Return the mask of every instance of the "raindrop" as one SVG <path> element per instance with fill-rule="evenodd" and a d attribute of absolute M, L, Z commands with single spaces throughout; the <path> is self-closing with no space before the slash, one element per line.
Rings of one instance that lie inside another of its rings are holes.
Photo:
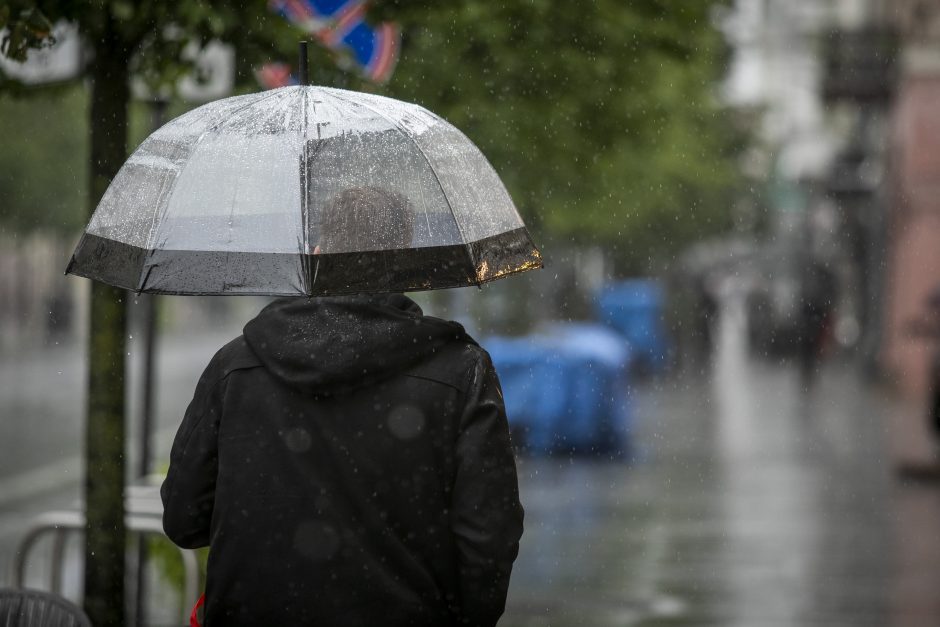
<path fill-rule="evenodd" d="M 425 422 L 425 417 L 423 411 L 414 405 L 404 404 L 396 407 L 388 414 L 388 426 L 391 433 L 400 439 L 405 440 L 410 440 L 420 435 L 424 428 Z"/>
<path fill-rule="evenodd" d="M 306 429 L 298 427 L 291 429 L 285 433 L 283 437 L 285 444 L 290 451 L 296 453 L 301 453 L 309 450 L 312 442 L 312 438 Z"/>

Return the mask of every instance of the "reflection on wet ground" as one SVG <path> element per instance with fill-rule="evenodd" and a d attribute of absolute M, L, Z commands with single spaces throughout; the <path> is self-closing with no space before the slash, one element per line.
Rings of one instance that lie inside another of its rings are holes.
<path fill-rule="evenodd" d="M 513 577 L 509 606 L 501 625 L 873 625 L 920 626 L 940 623 L 940 486 L 903 486 L 895 482 L 885 448 L 887 416 L 893 409 L 880 392 L 865 385 L 849 365 L 831 364 L 808 393 L 801 393 L 795 370 L 749 359 L 734 311 L 723 317 L 720 345 L 707 377 L 683 377 L 637 389 L 638 459 L 631 465 L 573 460 L 522 460 L 520 466 L 527 516 L 526 535 Z"/>
<path fill-rule="evenodd" d="M 719 349 L 705 372 L 644 383 L 635 390 L 636 458 L 632 464 L 580 459 L 523 459 L 519 461 L 527 526 L 502 627 L 544 626 L 707 625 L 843 625 L 912 627 L 940 625 L 940 485 L 902 485 L 895 480 L 887 452 L 889 419 L 899 406 L 857 376 L 849 364 L 829 364 L 809 393 L 801 393 L 795 370 L 748 358 L 737 315 L 724 315 Z M 10 485 L 11 464 L 48 480 L 50 473 L 32 465 L 66 459 L 78 468 L 77 411 L 33 417 L 37 428 L 14 429 L 11 411 L 34 406 L 48 384 L 23 385 L 4 387 L 0 407 L 6 435 L 16 439 L 17 460 L 0 461 L 0 485 Z M 161 397 L 158 457 L 164 460 L 174 426 L 205 363 L 224 338 L 165 344 L 161 358 Z M 33 512 L 69 505 L 78 493 L 72 482 L 39 496 L 9 501 L 0 494 L 0 579 L 6 583 L 12 548 Z M 153 602 L 151 616 L 164 624 L 175 611 L 175 601 L 164 593 Z M 80 376 L 53 392 L 76 397 L 72 406 L 80 407 Z M 36 363 L 28 370 L 58 378 L 60 368 Z M 43 562 L 37 560 L 32 572 L 36 583 L 42 581 Z M 77 563 L 65 587 L 75 595 Z M 18 371 L 24 366 L 4 363 L 2 373 Z M 78 350 L 66 360 L 78 368 Z M 50 428 L 61 420 L 60 436 Z"/>

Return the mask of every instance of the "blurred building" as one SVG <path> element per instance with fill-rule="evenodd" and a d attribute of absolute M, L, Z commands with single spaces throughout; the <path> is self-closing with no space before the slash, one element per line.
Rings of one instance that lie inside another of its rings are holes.
<path fill-rule="evenodd" d="M 817 0 L 737 0 L 729 12 L 721 16 L 722 27 L 732 48 L 732 56 L 724 90 L 724 100 L 739 111 L 752 113 L 759 118 L 755 127 L 763 154 L 751 154 L 752 159 L 770 159 L 773 163 L 746 164 L 764 169 L 769 167 L 787 180 L 798 181 L 823 176 L 840 140 L 830 129 L 820 91 L 822 66 L 816 44 L 831 18 L 831 3 Z"/>
<path fill-rule="evenodd" d="M 751 120 L 757 141 L 742 167 L 767 185 L 762 200 L 769 215 L 769 245 L 774 251 L 777 275 L 787 276 L 787 266 L 800 267 L 800 258 L 811 257 L 824 263 L 838 279 L 836 339 L 846 347 L 854 347 L 867 364 L 883 369 L 906 393 L 919 394 L 927 388 L 931 344 L 910 334 L 911 321 L 926 318 L 926 298 L 940 287 L 940 121 L 940 3 L 935 0 L 737 0 L 719 17 L 733 53 L 724 92 L 726 101 Z"/>
<path fill-rule="evenodd" d="M 928 319 L 927 297 L 940 289 L 940 47 L 940 3 L 935 0 L 737 0 L 718 16 L 733 53 L 724 92 L 725 100 L 749 120 L 758 140 L 742 167 L 767 183 L 763 199 L 769 214 L 769 248 L 775 249 L 776 274 L 786 276 L 788 260 L 809 256 L 826 263 L 839 282 L 837 339 L 847 347 L 854 347 L 865 362 L 887 374 L 905 394 L 917 398 L 929 387 L 929 364 L 936 344 L 911 332 L 916 322 Z"/>
<path fill-rule="evenodd" d="M 725 100 L 750 122 L 756 141 L 742 166 L 747 174 L 765 183 L 759 210 L 767 213 L 768 240 L 762 248 L 764 272 L 753 282 L 762 292 L 757 299 L 771 303 L 772 314 L 762 315 L 759 324 L 798 324 L 804 270 L 817 261 L 836 277 L 839 288 L 833 296 L 835 338 L 842 347 L 858 351 L 873 362 L 880 339 L 881 269 L 883 265 L 885 199 L 877 193 L 881 186 L 888 105 L 894 90 L 892 37 L 886 4 L 873 0 L 737 0 L 719 18 L 733 52 L 724 91 Z"/>
<path fill-rule="evenodd" d="M 929 363 L 936 344 L 911 333 L 912 322 L 927 318 L 927 296 L 940 289 L 940 4 L 934 0 L 893 0 L 893 18 L 900 36 L 900 77 L 891 118 L 890 167 L 888 171 L 889 202 L 884 335 L 882 347 L 882 363 L 904 392 L 913 395 L 922 395 L 929 386 Z"/>

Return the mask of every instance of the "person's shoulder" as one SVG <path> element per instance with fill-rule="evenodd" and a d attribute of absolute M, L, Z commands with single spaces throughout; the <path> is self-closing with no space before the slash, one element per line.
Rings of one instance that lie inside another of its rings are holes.
<path fill-rule="evenodd" d="M 463 339 L 451 342 L 438 348 L 425 359 L 408 370 L 405 375 L 434 381 L 452 387 L 461 391 L 465 391 L 473 379 L 476 372 L 492 367 L 488 353 L 471 338 L 467 336 Z"/>
<path fill-rule="evenodd" d="M 248 345 L 243 335 L 239 335 L 219 349 L 211 359 L 206 369 L 214 378 L 223 379 L 233 372 L 239 370 L 260 367 L 261 363 Z"/>

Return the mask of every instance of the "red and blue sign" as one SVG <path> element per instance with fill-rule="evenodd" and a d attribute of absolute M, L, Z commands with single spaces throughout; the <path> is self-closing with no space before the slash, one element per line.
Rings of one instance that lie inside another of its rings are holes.
<path fill-rule="evenodd" d="M 309 33 L 313 34 L 328 48 L 348 55 L 369 80 L 380 83 L 386 82 L 393 72 L 400 47 L 400 32 L 396 25 L 386 22 L 373 27 L 365 19 L 367 4 L 364 0 L 270 0 L 269 4 L 272 9 Z"/>

